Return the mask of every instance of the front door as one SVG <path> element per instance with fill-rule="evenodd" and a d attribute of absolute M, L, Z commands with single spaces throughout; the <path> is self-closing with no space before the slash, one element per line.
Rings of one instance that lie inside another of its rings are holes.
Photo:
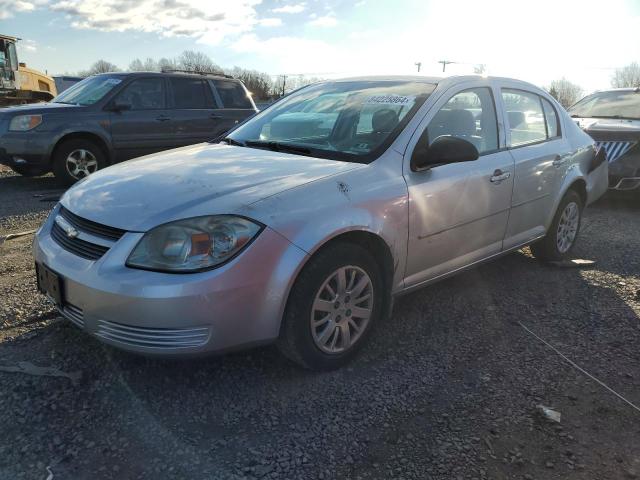
<path fill-rule="evenodd" d="M 121 103 L 129 106 L 129 110 L 114 111 L 110 113 L 111 130 L 112 140 L 118 161 L 124 160 L 168 149 L 173 147 L 172 135 L 173 131 L 172 120 L 166 107 L 164 79 L 159 77 L 138 78 L 127 85 L 114 99 L 114 103 Z"/>
<path fill-rule="evenodd" d="M 422 126 L 423 130 L 418 140 L 413 139 L 406 153 L 410 156 L 415 148 L 424 148 L 440 136 L 445 135 L 460 137 L 474 144 L 480 155 L 476 161 L 435 166 L 425 171 L 412 171 L 407 157 L 404 163 L 409 196 L 409 233 L 407 265 L 405 283 L 407 287 L 433 279 L 500 252 L 508 220 L 513 185 L 514 163 L 510 153 L 500 148 L 498 122 L 492 90 L 489 86 L 479 86 L 448 93 L 435 105 L 435 115 L 428 114 Z"/>

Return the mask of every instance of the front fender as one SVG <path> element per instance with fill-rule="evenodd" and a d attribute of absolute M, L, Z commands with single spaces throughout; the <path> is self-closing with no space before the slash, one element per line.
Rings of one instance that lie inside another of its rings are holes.
<path fill-rule="evenodd" d="M 368 232 L 381 238 L 391 251 L 394 268 L 392 287 L 393 292 L 402 289 L 405 266 L 408 231 L 408 200 L 406 183 L 401 175 L 396 175 L 382 167 L 371 164 L 342 174 L 330 177 L 286 191 L 259 201 L 243 209 L 242 213 L 265 224 L 286 238 L 292 243 L 312 256 L 321 247 L 338 236 L 350 232 Z"/>
<path fill-rule="evenodd" d="M 48 156 L 51 158 L 56 147 L 64 138 L 70 135 L 83 135 L 94 136 L 100 139 L 106 147 L 108 155 L 108 162 L 111 164 L 115 158 L 111 140 L 110 134 L 106 129 L 94 126 L 88 123 L 81 126 L 65 125 L 60 128 L 55 130 L 53 134 L 52 141 L 49 147 Z"/>

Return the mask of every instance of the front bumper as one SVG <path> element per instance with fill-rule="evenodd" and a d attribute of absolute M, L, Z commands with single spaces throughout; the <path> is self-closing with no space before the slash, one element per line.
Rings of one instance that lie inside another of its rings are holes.
<path fill-rule="evenodd" d="M 267 227 L 244 252 L 226 265 L 210 271 L 191 274 L 169 274 L 132 269 L 124 266 L 126 259 L 143 234 L 129 232 L 119 239 L 103 257 L 95 261 L 83 259 L 62 248 L 49 234 L 57 208 L 36 235 L 34 243 L 35 262 L 44 264 L 63 278 L 63 315 L 85 331 L 107 344 L 136 353 L 170 356 L 219 352 L 272 341 L 277 338 L 288 291 L 298 269 L 307 254 Z"/>
<path fill-rule="evenodd" d="M 16 166 L 29 167 L 36 168 L 40 170 L 46 170 L 50 169 L 50 157 L 49 152 L 51 145 L 51 141 L 50 134 L 46 133 L 32 132 L 5 132 L 0 138 L 0 163 L 11 167 Z"/>

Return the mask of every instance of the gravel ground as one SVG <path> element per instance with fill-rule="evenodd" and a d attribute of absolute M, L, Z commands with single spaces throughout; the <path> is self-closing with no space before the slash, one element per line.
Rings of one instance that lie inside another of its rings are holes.
<path fill-rule="evenodd" d="M 397 300 L 392 320 L 376 329 L 369 344 L 352 364 L 342 370 L 321 374 L 301 371 L 269 347 L 231 355 L 184 361 L 160 361 L 129 355 L 104 346 L 58 317 L 36 291 L 30 249 L 32 236 L 19 237 L 0 244 L 0 368 L 26 361 L 70 373 L 81 372 L 80 380 L 0 371 L 0 478 L 57 479 L 234 479 L 245 478 L 326 479 L 640 479 L 640 412 L 573 367 L 523 328 L 528 328 L 635 405 L 640 405 L 640 196 L 609 196 L 588 210 L 575 256 L 598 261 L 594 269 L 562 269 L 541 265 L 524 250 Z M 27 179 L 0 172 L 0 236 L 36 228 L 60 193 L 51 177 Z M 540 403 L 561 412 L 561 423 L 550 422 L 536 411 Z"/>

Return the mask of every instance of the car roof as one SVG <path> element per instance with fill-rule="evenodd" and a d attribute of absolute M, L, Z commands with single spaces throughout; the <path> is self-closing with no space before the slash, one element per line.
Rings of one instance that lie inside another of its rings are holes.
<path fill-rule="evenodd" d="M 454 85 L 465 81 L 476 80 L 481 78 L 490 81 L 501 81 L 536 91 L 541 91 L 541 88 L 528 82 L 512 78 L 504 77 L 477 75 L 458 75 L 442 77 L 432 76 L 408 75 L 401 76 L 399 75 L 386 75 L 382 76 L 364 76 L 344 78 L 333 80 L 337 82 L 356 81 L 387 81 L 416 82 L 430 84 Z"/>
<path fill-rule="evenodd" d="M 213 73 L 203 73 L 180 71 L 165 71 L 161 72 L 153 71 L 138 71 L 136 72 L 111 72 L 96 74 L 95 76 L 109 75 L 111 76 L 116 75 L 126 77 L 150 76 L 173 77 L 213 78 L 223 79 L 239 81 L 239 80 L 231 76 L 220 73 L 221 74 Z"/>
<path fill-rule="evenodd" d="M 622 88 L 616 88 L 600 90 L 593 92 L 594 94 L 597 93 L 618 92 L 629 92 L 640 93 L 640 87 L 626 87 Z"/>

